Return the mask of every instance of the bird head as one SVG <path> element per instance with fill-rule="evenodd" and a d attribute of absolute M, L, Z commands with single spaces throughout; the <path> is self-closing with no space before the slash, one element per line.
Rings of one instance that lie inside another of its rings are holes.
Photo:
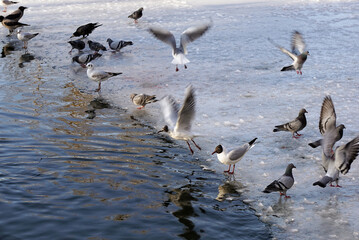
<path fill-rule="evenodd" d="M 134 97 L 138 95 L 134 93 L 133 92 L 130 96 L 130 97 L 132 101 Z"/>
<path fill-rule="evenodd" d="M 4 19 L 4 16 L 0 16 L 0 21 L 1 23 Z"/>
<path fill-rule="evenodd" d="M 337 127 L 342 130 L 343 129 L 345 129 L 345 125 L 341 124 Z"/>
<path fill-rule="evenodd" d="M 21 5 L 18 9 L 22 11 L 23 11 L 28 8 L 23 6 L 22 7 Z"/>
<path fill-rule="evenodd" d="M 290 163 L 287 168 L 287 169 L 291 169 L 296 168 L 294 164 L 292 163 Z"/>
<path fill-rule="evenodd" d="M 91 63 L 89 63 L 85 66 L 89 69 L 93 69 L 94 67 L 95 66 Z"/>
<path fill-rule="evenodd" d="M 21 33 L 21 29 L 17 29 L 17 33 Z"/>
<path fill-rule="evenodd" d="M 304 54 L 308 56 L 310 56 L 309 51 L 305 51 Z"/>
<path fill-rule="evenodd" d="M 158 132 L 158 133 L 163 132 L 169 132 L 169 129 L 167 125 L 166 125 L 159 131 Z"/>
<path fill-rule="evenodd" d="M 212 155 L 216 153 L 219 154 L 223 152 L 223 148 L 222 145 L 218 145 L 215 149 L 213 153 L 212 154 Z"/>
<path fill-rule="evenodd" d="M 299 115 L 301 115 L 309 112 L 306 111 L 306 109 L 302 108 L 299 113 Z"/>
<path fill-rule="evenodd" d="M 113 42 L 113 40 L 109 38 L 105 41 L 107 41 L 109 43 Z"/>

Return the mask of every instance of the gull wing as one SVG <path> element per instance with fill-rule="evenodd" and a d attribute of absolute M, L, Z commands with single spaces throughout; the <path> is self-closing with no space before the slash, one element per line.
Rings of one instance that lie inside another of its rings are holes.
<path fill-rule="evenodd" d="M 319 122 L 319 130 L 322 135 L 324 135 L 328 130 L 332 130 L 336 128 L 336 115 L 334 105 L 330 96 L 326 96 L 323 101 Z"/>
<path fill-rule="evenodd" d="M 164 118 L 166 122 L 171 128 L 172 129 L 175 127 L 177 120 L 179 109 L 178 105 L 175 100 L 172 96 L 165 96 L 160 102 Z"/>
<path fill-rule="evenodd" d="M 186 89 L 185 97 L 184 102 L 178 114 L 178 117 L 177 122 L 175 127 L 175 131 L 190 131 L 191 127 L 195 114 L 195 96 L 194 89 L 191 84 Z"/>
<path fill-rule="evenodd" d="M 244 156 L 244 155 L 250 148 L 249 144 L 247 143 L 229 152 L 228 156 L 231 161 L 236 160 Z"/>
<path fill-rule="evenodd" d="M 174 51 L 176 48 L 176 41 L 174 35 L 169 31 L 161 28 L 155 27 L 150 27 L 148 30 L 151 34 L 159 40 L 171 46 Z"/>
<path fill-rule="evenodd" d="M 295 52 L 295 50 L 298 50 L 301 55 L 304 51 L 306 46 L 304 40 L 302 36 L 298 31 L 294 31 L 292 38 L 292 44 L 291 42 L 292 52 Z"/>
<path fill-rule="evenodd" d="M 187 55 L 187 50 L 186 48 L 187 44 L 194 41 L 200 37 L 211 28 L 212 24 L 210 22 L 209 24 L 205 24 L 197 27 L 191 27 L 184 31 L 181 35 L 180 44 L 180 48 L 182 48 L 185 55 L 186 53 Z"/>

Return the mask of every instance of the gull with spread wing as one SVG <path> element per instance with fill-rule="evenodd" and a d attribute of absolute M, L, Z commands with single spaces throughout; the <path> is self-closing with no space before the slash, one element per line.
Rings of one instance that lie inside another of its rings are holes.
<path fill-rule="evenodd" d="M 192 42 L 200 37 L 211 28 L 213 22 L 195 27 L 191 27 L 184 31 L 181 35 L 180 42 L 180 46 L 176 48 L 176 40 L 173 34 L 169 31 L 161 28 L 155 27 L 150 27 L 148 31 L 155 37 L 161 41 L 171 46 L 172 48 L 172 54 L 173 58 L 172 64 L 176 64 L 176 71 L 178 71 L 178 64 L 184 65 L 185 68 L 187 68 L 186 64 L 190 62 L 186 57 L 187 53 L 187 47 L 188 43 Z"/>
<path fill-rule="evenodd" d="M 161 101 L 161 105 L 164 117 L 168 125 L 166 125 L 158 132 L 168 132 L 171 137 L 178 140 L 185 140 L 192 154 L 194 153 L 190 145 L 189 141 L 192 141 L 195 146 L 200 150 L 202 149 L 197 145 L 193 139 L 197 136 L 191 132 L 191 126 L 195 116 L 195 92 L 193 87 L 190 84 L 186 89 L 184 102 L 180 110 L 177 104 L 173 97 L 169 96 L 164 97 Z"/>

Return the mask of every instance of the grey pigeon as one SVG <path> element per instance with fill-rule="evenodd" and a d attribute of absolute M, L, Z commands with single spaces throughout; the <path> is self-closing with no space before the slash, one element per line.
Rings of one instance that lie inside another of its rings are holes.
<path fill-rule="evenodd" d="M 297 168 L 292 163 L 288 165 L 285 172 L 279 179 L 274 181 L 265 188 L 263 192 L 266 193 L 276 192 L 280 192 L 280 195 L 285 195 L 285 198 L 290 198 L 290 196 L 286 195 L 287 190 L 288 190 L 293 186 L 294 182 L 294 178 L 292 173 L 292 169 L 295 168 Z"/>
<path fill-rule="evenodd" d="M 76 56 L 72 58 L 72 62 L 76 62 L 80 64 L 83 68 L 86 68 L 86 64 L 97 58 L 101 57 L 102 55 L 98 53 L 93 53 L 95 54 L 81 54 Z"/>
<path fill-rule="evenodd" d="M 9 35 L 7 36 L 10 36 L 16 28 L 26 26 L 30 26 L 27 24 L 21 23 L 19 22 L 6 19 L 2 16 L 0 16 L 0 22 L 1 22 L 3 26 L 9 30 Z"/>
<path fill-rule="evenodd" d="M 212 154 L 212 155 L 216 153 L 217 153 L 217 157 L 220 162 L 229 166 L 228 170 L 223 172 L 228 172 L 229 174 L 233 174 L 235 169 L 235 164 L 240 161 L 247 152 L 253 147 L 255 142 L 258 138 L 255 138 L 249 142 L 244 144 L 244 145 L 237 147 L 236 148 L 227 150 L 226 148 L 221 145 L 217 146 Z M 231 165 L 233 165 L 233 169 L 231 172 L 230 169 Z"/>
<path fill-rule="evenodd" d="M 4 9 L 3 12 L 6 12 L 7 10 L 7 6 L 15 4 L 19 3 L 18 2 L 7 0 L 2 0 L 2 4 L 4 5 Z"/>
<path fill-rule="evenodd" d="M 347 143 L 336 148 L 334 156 L 328 157 L 322 152 L 322 165 L 326 173 L 326 175 L 312 185 L 316 186 L 317 185 L 323 188 L 325 188 L 328 183 L 336 182 L 336 187 L 342 187 L 338 184 L 339 178 L 339 173 L 347 174 L 350 169 L 352 163 L 358 155 L 359 151 L 359 136 Z M 331 183 L 330 186 L 334 186 Z"/>
<path fill-rule="evenodd" d="M 68 52 L 71 53 L 73 49 L 78 49 L 80 51 L 84 49 L 86 45 L 85 42 L 79 39 L 79 40 L 70 41 L 68 42 L 71 46 L 72 47 L 70 51 Z"/>
<path fill-rule="evenodd" d="M 138 22 L 137 20 L 142 17 L 143 13 L 142 14 L 143 10 L 143 7 L 140 8 L 136 11 L 132 13 L 132 14 L 127 17 L 130 18 L 134 19 L 135 24 L 136 23 Z"/>
<path fill-rule="evenodd" d="M 284 48 L 276 44 L 270 39 L 269 40 L 284 53 L 285 53 L 294 61 L 291 65 L 283 67 L 280 71 L 286 71 L 295 70 L 297 73 L 302 75 L 302 71 L 301 70 L 309 54 L 309 51 L 305 51 L 305 47 L 306 47 L 304 40 L 302 36 L 298 31 L 294 31 L 293 35 L 292 36 L 292 40 L 291 44 L 292 52 L 291 52 Z"/>
<path fill-rule="evenodd" d="M 108 38 L 107 41 L 109 45 L 109 47 L 110 49 L 115 51 L 119 51 L 123 48 L 129 45 L 133 45 L 133 42 L 131 41 L 113 41 L 112 39 Z"/>
<path fill-rule="evenodd" d="M 346 127 L 342 124 L 336 127 L 336 114 L 333 102 L 330 96 L 326 96 L 323 101 L 319 121 L 319 130 L 323 137 L 324 138 L 308 144 L 314 148 L 322 145 L 324 153 L 329 159 L 333 153 L 332 149 L 335 143 L 341 139 L 343 135 L 343 130 Z"/>
<path fill-rule="evenodd" d="M 196 143 L 193 139 L 198 136 L 191 132 L 191 128 L 195 115 L 195 92 L 193 87 L 190 84 L 186 89 L 185 98 L 182 106 L 180 109 L 173 97 L 169 96 L 164 97 L 160 102 L 165 120 L 168 124 L 163 127 L 163 129 L 158 132 L 167 132 L 173 138 L 179 140 L 185 140 L 192 154 L 194 153 L 189 143 L 190 140 L 200 151 L 201 149 Z"/>
<path fill-rule="evenodd" d="M 157 100 L 155 95 L 140 94 L 132 93 L 130 97 L 133 103 L 136 105 L 141 106 L 137 108 L 140 109 L 144 108 L 147 104 L 156 102 L 159 100 Z"/>
<path fill-rule="evenodd" d="M 89 40 L 88 42 L 89 46 L 90 49 L 96 52 L 101 51 L 99 50 L 106 51 L 107 51 L 106 47 L 101 44 L 101 43 Z"/>
<path fill-rule="evenodd" d="M 161 41 L 171 46 L 172 48 L 172 54 L 173 58 L 172 64 L 176 64 L 176 71 L 178 71 L 178 64 L 184 65 L 185 68 L 187 68 L 186 64 L 190 62 L 185 56 L 187 53 L 187 45 L 200 37 L 210 29 L 213 23 L 205 24 L 197 27 L 191 27 L 186 30 L 181 34 L 180 45 L 179 47 L 176 47 L 176 41 L 174 35 L 170 32 L 164 29 L 155 27 L 150 27 L 148 31 L 155 37 Z"/>
<path fill-rule="evenodd" d="M 17 22 L 21 19 L 24 13 L 24 10 L 28 8 L 27 7 L 21 6 L 19 8 L 10 14 L 5 17 L 5 19 L 11 20 Z"/>
<path fill-rule="evenodd" d="M 273 132 L 284 131 L 288 131 L 292 132 L 293 139 L 294 138 L 300 138 L 298 137 L 302 135 L 297 132 L 305 128 L 307 123 L 305 115 L 307 112 L 305 108 L 301 109 L 297 117 L 297 118 L 290 122 L 280 125 L 275 126 L 275 128 L 273 131 Z"/>
<path fill-rule="evenodd" d="M 84 39 L 86 37 L 93 32 L 93 30 L 100 26 L 102 26 L 102 24 L 96 23 L 88 23 L 88 24 L 78 27 L 76 31 L 75 31 L 71 37 L 80 37 L 82 35 Z"/>

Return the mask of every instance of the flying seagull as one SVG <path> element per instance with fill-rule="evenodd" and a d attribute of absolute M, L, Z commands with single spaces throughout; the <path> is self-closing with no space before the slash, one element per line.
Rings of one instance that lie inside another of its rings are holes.
<path fill-rule="evenodd" d="M 307 112 L 305 108 L 301 109 L 296 119 L 294 119 L 294 120 L 284 124 L 275 126 L 275 128 L 273 131 L 273 132 L 284 131 L 288 131 L 292 132 L 293 139 L 294 138 L 300 138 L 298 137 L 302 135 L 297 132 L 305 128 L 307 123 L 305 115 Z"/>
<path fill-rule="evenodd" d="M 193 122 L 195 115 L 195 92 L 193 87 L 190 84 L 186 89 L 184 102 L 180 110 L 172 96 L 167 96 L 162 99 L 160 103 L 161 103 L 163 113 L 165 120 L 168 124 L 163 127 L 164 128 L 158 132 L 167 132 L 173 138 L 179 140 L 185 140 L 192 154 L 194 153 L 190 145 L 189 140 L 200 150 L 202 149 L 197 145 L 193 139 L 198 136 L 191 132 L 191 126 Z"/>
<path fill-rule="evenodd" d="M 147 104 L 156 102 L 159 100 L 157 100 L 155 95 L 140 94 L 132 93 L 130 97 L 133 103 L 136 105 L 141 106 L 137 108 L 140 109 L 144 108 Z"/>
<path fill-rule="evenodd" d="M 142 17 L 143 13 L 142 14 L 143 10 L 143 7 L 140 8 L 132 13 L 132 14 L 127 17 L 130 18 L 134 19 L 135 24 L 136 23 L 138 22 L 137 20 Z"/>
<path fill-rule="evenodd" d="M 110 78 L 114 76 L 116 76 L 121 74 L 123 73 L 119 73 L 107 72 L 100 70 L 96 70 L 94 67 L 93 63 L 89 63 L 86 65 L 87 69 L 87 75 L 90 79 L 94 81 L 99 82 L 98 89 L 94 90 L 98 93 L 101 89 L 101 82 L 105 81 Z"/>
<path fill-rule="evenodd" d="M 313 184 L 315 186 L 317 185 L 323 188 L 325 188 L 328 183 L 333 187 L 332 182 L 336 181 L 336 187 L 342 187 L 338 184 L 339 178 L 339 174 L 340 172 L 345 175 L 350 169 L 352 163 L 358 155 L 359 151 L 359 135 L 355 138 L 347 143 L 336 148 L 334 156 L 328 157 L 322 151 L 322 165 L 326 173 L 321 179 Z"/>
<path fill-rule="evenodd" d="M 18 2 L 7 0 L 2 0 L 2 4 L 4 5 L 4 9 L 3 12 L 6 12 L 7 10 L 7 6 L 14 5 L 12 4 L 17 4 Z"/>
<path fill-rule="evenodd" d="M 185 56 L 187 53 L 187 44 L 194 41 L 200 37 L 210 29 L 213 23 L 205 24 L 195 27 L 191 27 L 184 31 L 181 35 L 180 42 L 180 46 L 176 48 L 176 42 L 175 38 L 173 34 L 167 30 L 161 28 L 155 27 L 150 27 L 148 31 L 155 37 L 161 41 L 171 46 L 172 48 L 172 54 L 173 58 L 172 64 L 176 64 L 176 71 L 178 71 L 178 64 L 184 65 L 185 68 L 187 68 L 186 64 L 190 62 Z"/>
<path fill-rule="evenodd" d="M 263 192 L 266 193 L 276 192 L 280 192 L 281 197 L 283 194 L 285 197 L 286 198 L 290 198 L 290 196 L 286 195 L 287 190 L 288 190 L 293 186 L 294 182 L 294 178 L 292 173 L 292 169 L 295 168 L 297 168 L 292 163 L 288 165 L 285 172 L 279 179 L 274 181 L 265 188 Z"/>
<path fill-rule="evenodd" d="M 228 170 L 223 172 L 227 172 L 230 174 L 234 174 L 235 164 L 241 160 L 246 153 L 248 151 L 253 147 L 255 142 L 257 138 L 255 138 L 249 142 L 244 144 L 244 145 L 237 147 L 236 148 L 227 150 L 226 148 L 221 145 L 217 146 L 212 154 L 212 155 L 216 153 L 217 153 L 217 157 L 220 162 L 229 166 Z M 232 173 L 230 170 L 231 165 L 233 165 L 233 168 Z"/>
<path fill-rule="evenodd" d="M 84 39 L 86 37 L 93 32 L 93 30 L 100 26 L 102 26 L 102 24 L 96 23 L 88 23 L 88 24 L 78 27 L 76 31 L 75 31 L 71 37 L 80 37 L 82 35 Z"/>
<path fill-rule="evenodd" d="M 283 67 L 280 71 L 286 71 L 295 70 L 297 73 L 302 75 L 302 71 L 301 70 L 305 61 L 306 61 L 308 54 L 310 56 L 309 51 L 305 50 L 306 46 L 304 40 L 302 36 L 298 31 L 294 31 L 292 36 L 292 40 L 291 44 L 292 52 L 291 52 L 275 43 L 270 39 L 268 39 L 268 40 L 282 51 L 282 52 L 287 54 L 293 61 L 291 65 Z"/>

